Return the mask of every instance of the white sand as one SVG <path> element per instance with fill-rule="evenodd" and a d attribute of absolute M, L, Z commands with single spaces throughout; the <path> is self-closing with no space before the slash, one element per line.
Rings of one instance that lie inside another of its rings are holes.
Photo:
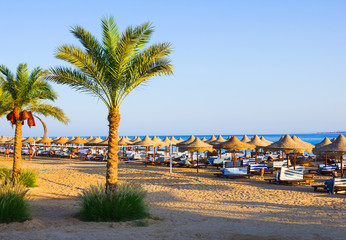
<path fill-rule="evenodd" d="M 155 239 L 312 239 L 346 239 L 346 195 L 332 195 L 314 192 L 310 186 L 289 186 L 273 185 L 263 181 L 260 176 L 250 179 L 218 179 L 212 175 L 218 170 L 212 168 L 202 169 L 198 175 L 195 169 L 173 168 L 174 174 L 169 174 L 169 167 L 149 166 L 147 168 L 140 164 L 120 164 L 119 179 L 125 181 L 134 181 L 143 185 L 148 192 L 148 200 L 152 214 L 163 220 L 146 220 L 150 226 L 142 227 L 136 226 L 134 222 L 118 223 L 97 223 L 83 222 L 74 217 L 78 210 L 78 195 L 82 189 L 86 188 L 91 184 L 105 183 L 105 163 L 74 161 L 37 161 L 23 161 L 23 168 L 30 168 L 39 170 L 39 187 L 29 190 L 33 212 L 33 219 L 22 223 L 0 224 L 0 239 Z M 1 160 L 0 166 L 11 167 L 12 162 Z M 314 179 L 317 183 L 324 179 L 331 178 L 318 176 Z"/>

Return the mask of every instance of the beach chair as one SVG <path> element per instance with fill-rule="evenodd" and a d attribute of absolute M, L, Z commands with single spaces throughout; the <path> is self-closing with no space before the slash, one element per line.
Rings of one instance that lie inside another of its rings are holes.
<path fill-rule="evenodd" d="M 221 173 L 219 173 L 213 174 L 218 177 L 229 178 L 249 178 L 254 176 L 248 173 L 248 168 L 246 167 L 241 167 L 235 168 L 231 167 L 233 168 L 225 168 L 221 169 Z"/>
<path fill-rule="evenodd" d="M 313 190 L 316 191 L 320 189 L 327 190 L 328 193 L 333 194 L 341 192 L 346 192 L 346 177 L 340 177 L 338 178 L 334 178 L 327 180 L 324 181 L 322 185 L 317 185 L 311 186 L 315 189 Z"/>
<path fill-rule="evenodd" d="M 286 167 L 282 167 L 279 173 L 276 173 L 276 175 L 275 179 L 263 179 L 270 182 L 268 183 L 285 184 L 283 185 L 303 184 L 310 184 L 315 180 L 308 178 L 310 179 L 305 179 L 304 176 L 305 167 L 303 166 L 297 166 L 295 170 L 293 167 L 288 168 Z"/>
<path fill-rule="evenodd" d="M 264 169 L 264 173 L 273 173 L 273 170 L 268 168 L 267 163 L 259 163 L 257 164 L 250 164 L 249 167 L 249 172 L 252 173 L 259 173 L 261 169 Z"/>

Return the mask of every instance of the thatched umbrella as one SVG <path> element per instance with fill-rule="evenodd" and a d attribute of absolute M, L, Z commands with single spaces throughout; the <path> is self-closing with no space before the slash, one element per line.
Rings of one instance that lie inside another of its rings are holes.
<path fill-rule="evenodd" d="M 315 146 L 309 143 L 302 140 L 298 137 L 297 138 L 294 134 L 294 136 L 292 136 L 292 139 L 296 142 L 300 144 L 305 147 L 306 147 L 305 151 L 307 151 L 309 153 L 313 152 L 312 151 L 313 148 L 314 150 Z"/>
<path fill-rule="evenodd" d="M 36 140 L 35 141 L 37 142 L 43 138 L 38 137 L 34 139 Z"/>
<path fill-rule="evenodd" d="M 255 161 L 256 165 L 257 163 L 258 150 L 269 145 L 269 144 L 262 141 L 258 136 L 259 135 L 255 135 L 252 139 L 252 140 L 247 143 L 252 144 L 256 146 L 256 150 Z"/>
<path fill-rule="evenodd" d="M 31 137 L 28 137 L 27 139 L 22 142 L 24 143 L 35 143 L 35 139 Z"/>
<path fill-rule="evenodd" d="M 216 140 L 216 138 L 213 134 L 210 139 L 205 142 L 208 143 L 212 142 Z"/>
<path fill-rule="evenodd" d="M 178 143 L 184 142 L 184 140 L 180 137 L 177 139 Z"/>
<path fill-rule="evenodd" d="M 214 141 L 208 142 L 210 144 L 214 146 L 215 145 L 222 143 L 226 141 L 220 134 Z"/>
<path fill-rule="evenodd" d="M 230 139 L 225 142 L 218 145 L 214 146 L 214 148 L 220 148 L 232 151 L 236 150 L 240 150 L 255 149 L 256 147 L 255 145 L 246 143 L 239 140 L 237 137 L 233 136 Z M 234 165 L 235 168 L 235 159 L 233 159 Z"/>
<path fill-rule="evenodd" d="M 7 137 L 1 136 L 0 139 L 0 144 L 3 143 L 4 143 L 9 140 Z"/>
<path fill-rule="evenodd" d="M 125 146 L 129 145 L 130 143 L 125 137 L 121 137 L 119 141 L 118 142 L 118 146 L 123 146 L 123 158 L 125 158 Z"/>
<path fill-rule="evenodd" d="M 202 141 L 197 137 L 194 141 L 183 146 L 185 147 L 182 148 L 189 150 L 187 151 L 191 152 L 191 160 L 193 160 L 193 154 L 196 150 L 197 152 L 197 174 L 199 170 L 199 152 L 211 151 L 213 150 L 213 146 L 209 144 Z"/>
<path fill-rule="evenodd" d="M 53 140 L 51 138 L 47 137 L 43 137 L 41 140 L 37 141 L 37 143 L 42 144 L 48 144 L 52 143 Z"/>
<path fill-rule="evenodd" d="M 314 147 L 313 152 L 316 155 L 321 154 L 324 153 L 319 150 L 320 148 L 330 144 L 333 143 L 328 139 L 330 138 L 326 137 L 320 142 L 321 143 L 315 144 L 315 149 Z M 326 151 L 325 154 L 325 166 L 327 166 L 328 153 Z"/>
<path fill-rule="evenodd" d="M 153 141 L 152 140 L 147 134 L 143 139 L 134 143 L 131 144 L 133 145 L 137 145 L 144 146 L 146 150 L 146 157 L 145 164 L 147 167 L 147 163 L 148 157 L 147 158 L 148 147 L 153 147 L 155 146 L 155 142 Z M 155 161 L 155 158 L 154 159 Z"/>
<path fill-rule="evenodd" d="M 63 137 L 58 138 L 57 140 L 53 140 L 53 142 L 54 144 L 65 145 L 69 140 Z"/>
<path fill-rule="evenodd" d="M 273 143 L 272 141 L 266 140 L 262 135 L 260 139 L 260 141 L 261 139 L 263 143 L 264 142 L 268 144 L 269 145 Z"/>
<path fill-rule="evenodd" d="M 215 146 L 222 143 L 226 141 L 220 134 L 214 141 L 208 142 L 210 145 Z M 218 149 L 220 158 L 221 158 L 221 149 Z"/>
<path fill-rule="evenodd" d="M 191 143 L 195 140 L 195 136 L 191 135 L 186 141 L 181 142 L 177 144 L 178 147 L 182 147 L 187 144 Z"/>
<path fill-rule="evenodd" d="M 206 142 L 207 141 L 206 137 L 204 137 L 200 140 Z"/>
<path fill-rule="evenodd" d="M 250 141 L 250 140 L 247 135 L 244 135 L 241 141 L 241 142 L 245 142 L 246 143 Z"/>
<path fill-rule="evenodd" d="M 90 137 L 86 139 L 88 142 L 94 139 L 91 135 Z"/>
<path fill-rule="evenodd" d="M 102 142 L 103 141 L 105 140 L 103 140 L 99 137 L 96 137 L 94 138 L 83 145 L 88 146 L 92 146 Z"/>
<path fill-rule="evenodd" d="M 52 140 L 53 142 L 59 139 L 61 137 L 58 136 L 56 137 Z"/>
<path fill-rule="evenodd" d="M 324 152 L 335 152 L 340 154 L 341 166 L 341 175 L 342 177 L 344 173 L 343 166 L 343 156 L 346 152 L 346 139 L 341 133 L 335 140 L 335 141 L 330 144 L 327 145 L 319 148 L 319 151 Z"/>
<path fill-rule="evenodd" d="M 76 138 L 67 142 L 67 144 L 78 145 L 82 145 L 86 143 L 87 141 L 87 140 L 80 138 L 82 137 L 77 136 Z"/>
<path fill-rule="evenodd" d="M 175 145 L 181 141 L 178 141 L 178 140 L 174 138 L 174 137 L 173 135 L 170 139 L 170 140 L 172 143 L 172 145 Z"/>
<path fill-rule="evenodd" d="M 303 152 L 306 148 L 306 146 L 304 146 L 294 141 L 289 135 L 284 135 L 286 136 L 281 137 L 280 140 L 272 144 L 268 145 L 265 149 L 277 151 L 284 151 L 287 155 L 287 167 L 289 167 L 289 160 L 288 153 L 292 151 L 294 151 Z M 296 165 L 295 162 L 295 156 L 294 158 L 294 170 Z"/>

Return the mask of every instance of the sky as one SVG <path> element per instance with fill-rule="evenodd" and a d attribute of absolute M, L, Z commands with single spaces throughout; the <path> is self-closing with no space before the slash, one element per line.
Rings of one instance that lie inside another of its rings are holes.
<path fill-rule="evenodd" d="M 14 72 L 19 63 L 27 63 L 30 69 L 39 66 L 46 69 L 53 66 L 66 65 L 63 61 L 54 58 L 54 51 L 62 44 L 79 44 L 69 31 L 72 26 L 79 25 L 93 33 L 97 38 L 101 39 L 101 20 L 103 16 L 113 15 L 121 31 L 130 25 L 135 26 L 149 21 L 156 27 L 150 44 L 161 42 L 171 42 L 174 50 L 170 56 L 174 69 L 174 75 L 167 77 L 155 77 L 129 95 L 120 108 L 121 117 L 119 135 L 132 135 L 257 134 L 310 133 L 316 132 L 345 130 L 346 116 L 346 40 L 346 1 L 304 0 L 276 1 L 263 0 L 213 1 L 155 1 L 151 0 L 141 1 L 74 1 L 70 0 L 50 1 L 31 0 L 27 1 L 1 1 L 0 20 L 0 63 L 10 68 Z M 51 118 L 43 118 L 47 125 L 49 136 L 100 136 L 108 135 L 107 109 L 102 102 L 91 96 L 72 90 L 67 86 L 52 84 L 59 97 L 54 104 L 62 108 L 71 121 L 66 126 Z M 14 135 L 14 128 L 2 117 L 0 121 L 0 135 Z M 43 136 L 43 128 L 38 124 L 33 128 L 24 127 L 23 136 Z"/>

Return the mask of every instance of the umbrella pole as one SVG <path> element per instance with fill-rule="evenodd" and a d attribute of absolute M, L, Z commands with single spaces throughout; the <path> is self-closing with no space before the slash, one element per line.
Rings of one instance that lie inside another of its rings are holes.
<path fill-rule="evenodd" d="M 145 163 L 145 167 L 147 167 L 148 156 L 147 151 L 148 153 L 148 148 L 146 145 L 145 149 L 146 147 L 146 156 Z"/>
<path fill-rule="evenodd" d="M 234 157 L 232 157 L 233 159 L 233 166 L 235 169 L 235 153 L 234 151 L 233 154 Z"/>
<path fill-rule="evenodd" d="M 255 164 L 257 164 L 257 161 L 258 149 L 254 150 L 256 151 L 255 160 Z"/>
<path fill-rule="evenodd" d="M 197 174 L 199 171 L 199 153 L 197 150 Z"/>
<path fill-rule="evenodd" d="M 343 154 L 342 152 L 341 159 L 341 176 L 342 178 L 344 174 L 343 165 Z"/>
<path fill-rule="evenodd" d="M 325 153 L 325 166 L 327 166 L 327 153 Z"/>
<path fill-rule="evenodd" d="M 286 154 L 287 162 L 287 166 L 289 169 L 289 154 L 285 153 Z M 284 153 L 284 152 L 283 151 L 283 153 Z"/>
<path fill-rule="evenodd" d="M 294 171 L 296 168 L 296 152 L 294 152 Z"/>

